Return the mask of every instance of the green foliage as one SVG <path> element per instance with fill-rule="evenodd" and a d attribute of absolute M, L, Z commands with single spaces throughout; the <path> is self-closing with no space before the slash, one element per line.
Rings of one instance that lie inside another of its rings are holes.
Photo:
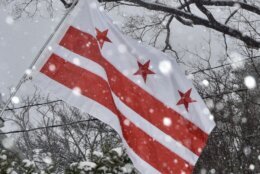
<path fill-rule="evenodd" d="M 91 154 L 92 162 L 89 161 L 81 162 L 74 163 L 70 165 L 69 169 L 67 169 L 65 173 L 68 174 L 103 174 L 107 173 L 116 174 L 135 174 L 136 172 L 127 155 L 121 148 L 117 148 L 112 150 L 105 154 L 103 154 L 99 152 L 93 152 L 92 156 Z"/>
<path fill-rule="evenodd" d="M 64 174 L 103 174 L 107 173 L 114 174 L 135 174 L 137 173 L 134 168 L 130 160 L 125 152 L 122 148 L 117 148 L 110 151 L 105 154 L 96 151 L 89 153 L 88 160 L 86 161 L 74 162 L 65 170 Z M 0 152 L 0 174 L 51 174 L 55 173 L 55 165 L 52 164 L 48 165 L 42 165 L 41 170 L 36 166 L 35 162 L 27 159 L 22 159 L 16 154 L 3 148 Z M 37 154 L 40 156 L 42 155 Z"/>
<path fill-rule="evenodd" d="M 21 173 L 32 174 L 36 171 L 34 163 L 28 160 L 21 160 L 18 155 L 11 152 L 7 150 L 1 149 L 0 154 L 0 174 L 7 174 L 11 173 L 13 174 L 17 173 L 19 174 Z"/>

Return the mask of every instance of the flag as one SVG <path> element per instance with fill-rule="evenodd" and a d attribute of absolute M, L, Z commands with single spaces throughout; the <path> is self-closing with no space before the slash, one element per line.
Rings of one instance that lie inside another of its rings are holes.
<path fill-rule="evenodd" d="M 115 129 L 120 136 L 129 155 L 134 165 L 141 173 L 154 174 L 160 173 L 167 174 L 191 173 L 207 141 L 208 136 L 215 125 L 213 118 L 191 81 L 187 79 L 174 59 L 159 51 L 123 35 L 113 22 L 98 5 L 95 0 L 81 0 L 60 30 L 36 66 L 33 78 L 34 83 L 44 90 L 54 94 L 59 98 L 106 123 Z"/>

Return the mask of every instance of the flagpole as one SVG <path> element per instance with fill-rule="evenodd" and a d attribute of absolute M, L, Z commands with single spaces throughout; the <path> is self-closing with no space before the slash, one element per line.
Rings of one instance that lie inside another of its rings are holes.
<path fill-rule="evenodd" d="M 76 5 L 79 0 L 74 0 L 74 1 L 71 5 L 66 13 L 62 18 L 56 27 L 53 32 L 46 41 L 30 65 L 28 69 L 31 70 L 32 70 L 36 63 L 39 59 L 42 54 L 59 29 L 65 20 L 71 12 Z M 10 103 L 12 99 L 17 93 L 21 86 L 28 76 L 27 72 L 26 74 L 25 72 L 24 74 L 18 83 L 15 88 L 15 91 L 12 93 L 11 94 L 1 111 L 0 114 L 0 119 L 4 122 L 3 118 L 2 117 L 5 111 Z"/>

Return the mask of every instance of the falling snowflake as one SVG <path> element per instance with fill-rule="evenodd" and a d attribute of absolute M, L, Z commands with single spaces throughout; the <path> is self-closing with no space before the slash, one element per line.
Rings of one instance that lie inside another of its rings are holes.
<path fill-rule="evenodd" d="M 81 95 L 81 89 L 78 87 L 74 87 L 73 90 L 73 94 L 75 94 L 77 96 Z"/>
<path fill-rule="evenodd" d="M 213 121 L 214 120 L 214 116 L 211 114 L 209 117 L 209 119 Z"/>
<path fill-rule="evenodd" d="M 127 47 L 123 44 L 120 44 L 118 47 L 118 51 L 121 53 L 125 53 L 127 51 Z"/>
<path fill-rule="evenodd" d="M 209 86 L 209 81 L 205 79 L 202 81 L 202 84 L 207 87 Z"/>
<path fill-rule="evenodd" d="M 245 117 L 244 116 L 241 120 L 242 123 L 246 123 L 247 122 L 247 118 Z"/>
<path fill-rule="evenodd" d="M 127 119 L 124 120 L 124 125 L 129 126 L 130 125 L 130 121 Z"/>
<path fill-rule="evenodd" d="M 14 21 L 13 17 L 9 16 L 7 16 L 6 19 L 6 23 L 10 25 L 11 25 L 15 22 Z"/>
<path fill-rule="evenodd" d="M 170 126 L 172 123 L 171 119 L 167 117 L 166 116 L 163 120 L 163 124 L 166 126 Z"/>
<path fill-rule="evenodd" d="M 197 149 L 200 154 L 202 152 L 202 148 L 199 148 Z"/>
<path fill-rule="evenodd" d="M 32 71 L 31 69 L 26 69 L 25 72 L 26 75 L 31 75 Z"/>
<path fill-rule="evenodd" d="M 205 169 L 201 169 L 200 174 L 207 174 L 207 170 Z"/>
<path fill-rule="evenodd" d="M 102 6 L 100 6 L 99 9 L 102 13 L 104 11 L 104 7 Z"/>
<path fill-rule="evenodd" d="M 251 147 L 248 146 L 244 148 L 243 151 L 246 156 L 250 155 L 251 153 Z"/>
<path fill-rule="evenodd" d="M 56 70 L 56 66 L 54 64 L 50 64 L 49 66 L 49 70 L 53 72 Z"/>
<path fill-rule="evenodd" d="M 80 61 L 79 58 L 73 58 L 73 64 L 74 64 L 78 66 L 80 65 Z"/>
<path fill-rule="evenodd" d="M 50 46 L 48 46 L 48 50 L 51 51 L 54 49 Z"/>
<path fill-rule="evenodd" d="M 216 107 L 218 111 L 222 110 L 224 108 L 224 104 L 220 102 L 216 104 Z"/>
<path fill-rule="evenodd" d="M 252 89 L 256 87 L 256 83 L 255 78 L 251 76 L 248 76 L 244 78 L 244 83 L 248 89 Z"/>
<path fill-rule="evenodd" d="M 215 174 L 216 172 L 216 170 L 215 169 L 211 169 L 210 172 L 210 173 Z"/>
<path fill-rule="evenodd" d="M 13 96 L 15 97 L 12 97 L 11 101 L 13 104 L 17 104 L 21 101 L 20 100 L 17 96 Z"/>
<path fill-rule="evenodd" d="M 154 113 L 154 109 L 152 108 L 150 108 L 149 111 L 150 113 Z"/>
<path fill-rule="evenodd" d="M 249 165 L 249 169 L 253 171 L 255 169 L 255 165 L 251 164 Z"/>
<path fill-rule="evenodd" d="M 12 93 L 16 92 L 16 88 L 14 87 L 11 88 L 11 93 Z"/>
<path fill-rule="evenodd" d="M 159 67 L 160 71 L 164 74 L 169 74 L 172 70 L 172 65 L 170 61 L 168 60 L 164 60 L 159 63 Z"/>

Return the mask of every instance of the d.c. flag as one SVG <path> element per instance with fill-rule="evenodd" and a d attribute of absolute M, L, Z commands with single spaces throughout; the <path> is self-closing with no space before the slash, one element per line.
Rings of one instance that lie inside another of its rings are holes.
<path fill-rule="evenodd" d="M 165 54 L 149 46 L 144 45 L 123 35 L 94 0 L 81 0 L 68 18 L 47 50 L 38 63 L 33 76 L 34 83 L 75 107 L 79 108 L 113 127 L 121 137 L 128 154 L 135 166 L 141 173 L 154 174 L 160 173 L 167 174 L 190 174 L 206 144 L 208 136 L 214 127 L 215 123 L 206 106 L 191 82 L 185 76 L 180 69 L 174 58 L 170 58 Z"/>

